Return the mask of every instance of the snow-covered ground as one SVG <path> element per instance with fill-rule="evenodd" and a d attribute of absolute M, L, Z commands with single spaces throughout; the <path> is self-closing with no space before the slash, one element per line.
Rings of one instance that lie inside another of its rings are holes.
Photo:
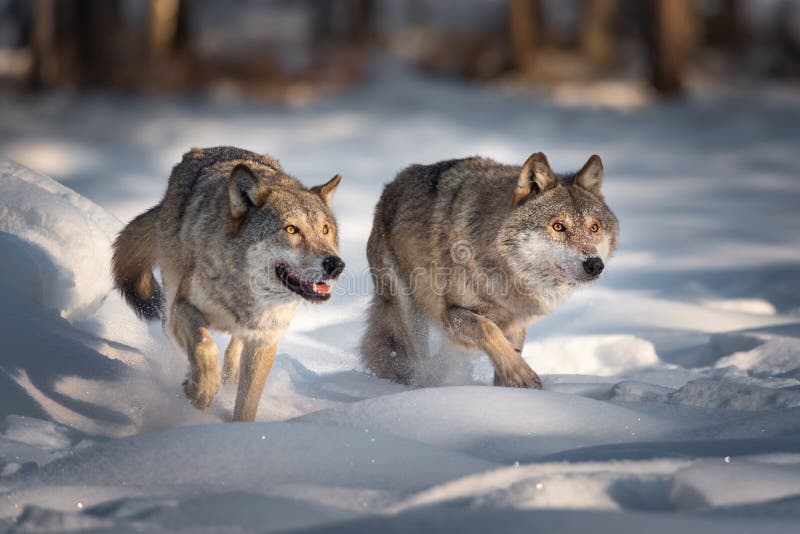
<path fill-rule="evenodd" d="M 530 531 L 538 528 L 556 532 L 800 532 L 800 96 L 782 91 L 718 95 L 624 111 L 555 105 L 534 97 L 428 81 L 411 75 L 378 71 L 376 78 L 352 93 L 291 110 L 225 97 L 166 101 L 141 98 L 0 95 L 0 209 L 0 531 L 273 531 L 305 528 L 328 531 Z M 524 355 L 543 376 L 544 392 L 490 387 L 491 369 L 485 357 L 475 357 L 471 375 L 453 372 L 448 387 L 414 389 L 379 380 L 363 372 L 356 351 L 369 289 L 364 248 L 380 187 L 406 164 L 476 154 L 519 163 L 533 151 L 544 151 L 556 169 L 577 169 L 592 152 L 604 157 L 607 200 L 621 221 L 621 245 L 602 280 L 529 329 Z M 109 245 L 122 223 L 160 199 L 170 169 L 188 147 L 231 144 L 272 154 L 306 183 L 317 183 L 339 172 L 345 177 L 335 199 L 348 273 L 330 304 L 303 307 L 282 344 L 262 400 L 257 424 L 226 424 L 234 392 L 223 390 L 208 412 L 197 412 L 184 400 L 180 386 L 187 362 L 165 342 L 158 325 L 140 323 L 109 288 Z"/>

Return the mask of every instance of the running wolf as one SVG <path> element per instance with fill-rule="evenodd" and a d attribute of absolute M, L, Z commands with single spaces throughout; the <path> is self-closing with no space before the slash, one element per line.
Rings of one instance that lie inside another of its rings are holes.
<path fill-rule="evenodd" d="M 418 370 L 422 360 L 431 356 L 428 338 L 435 328 L 457 346 L 484 351 L 494 366 L 494 385 L 541 389 L 541 380 L 521 356 L 526 325 L 553 310 L 578 287 L 598 278 L 617 244 L 618 222 L 601 195 L 603 167 L 600 157 L 593 155 L 578 173 L 555 174 L 542 152 L 531 155 L 521 168 L 478 157 L 408 167 L 386 186 L 376 207 L 367 253 L 375 289 L 361 350 L 366 366 L 378 376 L 406 383 L 419 383 Z"/>
<path fill-rule="evenodd" d="M 114 243 L 113 272 L 116 287 L 142 319 L 162 319 L 164 331 L 188 356 L 191 370 L 183 384 L 184 393 L 197 409 L 209 407 L 221 382 L 238 383 L 233 419 L 253 421 L 266 379 L 274 360 L 276 347 L 297 310 L 300 301 L 323 302 L 330 298 L 332 281 L 342 273 L 345 265 L 338 255 L 338 233 L 331 207 L 332 196 L 341 179 L 339 174 L 323 185 L 306 189 L 269 156 L 231 147 L 192 149 L 172 171 L 165 196 L 160 203 L 132 220 L 121 232 Z M 220 370 L 219 351 L 210 334 L 209 328 L 227 332 L 232 336 L 224 356 L 224 369 Z M 160 267 L 163 289 L 159 286 L 151 269 Z"/>

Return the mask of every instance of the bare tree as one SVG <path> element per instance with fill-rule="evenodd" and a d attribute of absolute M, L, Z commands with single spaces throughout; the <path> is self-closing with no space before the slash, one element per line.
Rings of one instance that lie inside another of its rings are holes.
<path fill-rule="evenodd" d="M 148 41 L 150 53 L 156 56 L 163 56 L 171 52 L 178 26 L 178 16 L 181 0 L 150 0 L 148 8 Z"/>
<path fill-rule="evenodd" d="M 33 4 L 31 23 L 31 47 L 33 54 L 33 62 L 30 75 L 30 84 L 32 88 L 39 89 L 54 84 L 59 76 L 58 70 L 59 66 L 58 57 L 50 52 L 54 49 L 55 31 L 55 17 L 53 0 L 35 0 Z"/>
<path fill-rule="evenodd" d="M 343 6 L 347 23 L 346 34 L 346 39 L 354 44 L 364 44 L 375 35 L 373 29 L 375 14 L 375 2 L 372 0 L 348 0 Z"/>
<path fill-rule="evenodd" d="M 584 5 L 584 9 L 582 13 L 580 43 L 582 52 L 591 63 L 597 66 L 606 68 L 614 65 L 618 59 L 617 41 L 615 37 L 614 26 L 620 6 L 620 0 L 587 0 Z"/>
<path fill-rule="evenodd" d="M 319 46 L 327 46 L 331 44 L 344 45 L 350 44 L 363 45 L 374 36 L 375 0 L 348 0 L 337 2 L 330 0 L 318 0 L 310 4 L 313 19 L 315 40 Z"/>
<path fill-rule="evenodd" d="M 175 59 L 176 54 L 189 52 L 189 22 L 190 0 L 149 0 L 147 25 L 148 49 L 151 62 L 153 61 L 165 63 L 171 59 Z"/>
<path fill-rule="evenodd" d="M 539 2 L 535 0 L 509 0 L 509 30 L 513 65 L 519 70 L 524 71 L 530 69 L 535 61 L 536 49 L 540 39 L 541 17 Z"/>
<path fill-rule="evenodd" d="M 692 0 L 651 0 L 651 21 L 652 27 L 650 48 L 651 68 L 651 80 L 654 86 L 658 91 L 668 94 L 681 92 L 683 88 L 685 69 L 689 53 L 694 45 L 698 30 L 697 17 Z"/>
<path fill-rule="evenodd" d="M 106 85 L 113 80 L 122 61 L 120 53 L 124 46 L 121 29 L 123 25 L 119 0 L 36 0 L 33 7 L 32 30 L 33 68 L 31 74 L 31 86 L 38 88 L 57 85 L 72 85 L 83 87 Z"/>

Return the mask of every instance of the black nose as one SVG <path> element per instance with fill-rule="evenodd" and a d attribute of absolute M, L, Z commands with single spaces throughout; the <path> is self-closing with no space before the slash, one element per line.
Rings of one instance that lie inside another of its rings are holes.
<path fill-rule="evenodd" d="M 604 268 L 604 264 L 602 260 L 598 257 L 591 257 L 583 262 L 583 267 L 586 273 L 593 277 L 598 276 L 602 272 Z"/>
<path fill-rule="evenodd" d="M 345 264 L 342 259 L 337 256 L 329 256 L 323 260 L 322 265 L 324 271 L 326 275 L 332 278 L 338 277 L 343 271 L 345 267 Z"/>

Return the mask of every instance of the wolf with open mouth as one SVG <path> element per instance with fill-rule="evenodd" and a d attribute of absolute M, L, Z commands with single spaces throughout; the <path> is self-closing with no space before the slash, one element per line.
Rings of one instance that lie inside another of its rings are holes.
<path fill-rule="evenodd" d="M 338 175 L 322 185 L 308 188 L 284 172 L 278 162 L 270 157 L 232 147 L 192 149 L 172 171 L 165 196 L 159 204 L 132 220 L 120 233 L 114 245 L 113 272 L 116 286 L 139 316 L 148 320 L 161 317 L 165 333 L 189 356 L 190 373 L 183 385 L 186 395 L 195 407 L 202 409 L 210 405 L 222 381 L 239 384 L 233 420 L 253 420 L 278 343 L 303 300 L 319 304 L 330 299 L 333 282 L 344 271 L 344 263 L 338 255 L 338 230 L 331 208 L 331 199 L 341 179 Z M 220 370 L 219 351 L 210 334 L 210 328 L 227 332 L 232 336 Z M 160 267 L 163 290 L 154 277 L 153 267 Z"/>

